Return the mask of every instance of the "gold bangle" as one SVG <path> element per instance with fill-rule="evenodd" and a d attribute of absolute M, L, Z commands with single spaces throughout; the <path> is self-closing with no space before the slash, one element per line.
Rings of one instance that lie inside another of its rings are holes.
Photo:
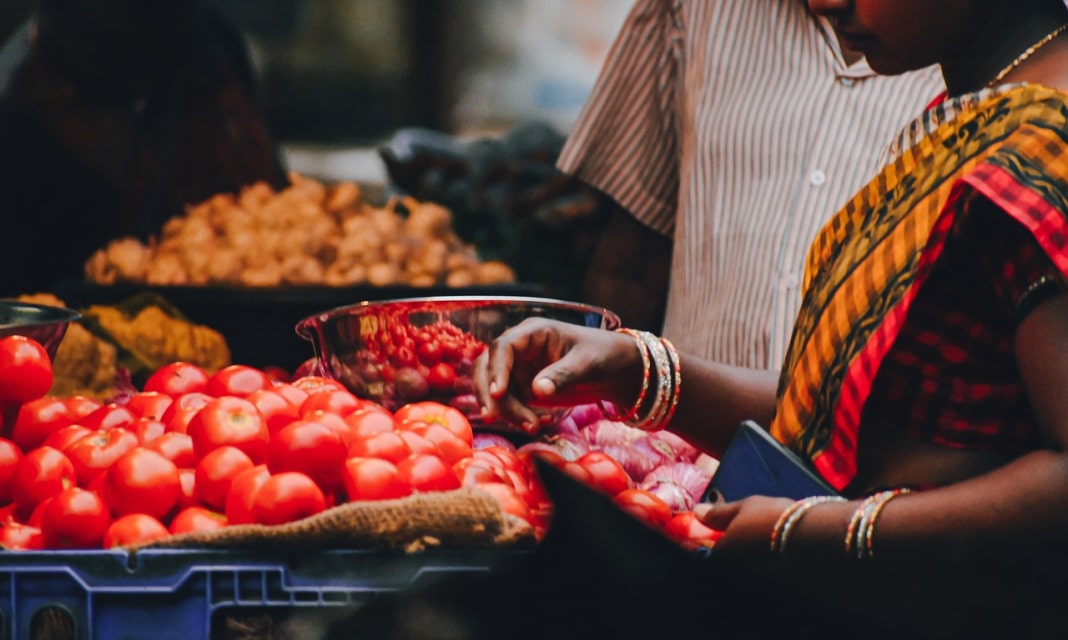
<path fill-rule="evenodd" d="M 863 534 L 864 543 L 864 558 L 869 559 L 874 558 L 873 545 L 873 539 L 876 522 L 883 509 L 890 501 L 899 496 L 911 492 L 909 488 L 900 488 L 891 491 L 884 495 L 881 499 L 875 506 L 872 511 Z"/>
<path fill-rule="evenodd" d="M 795 502 L 796 508 L 788 509 L 788 513 L 777 536 L 773 534 L 771 551 L 777 551 L 781 554 L 785 554 L 789 536 L 805 514 L 815 506 L 831 502 L 844 502 L 845 498 L 838 496 L 814 496 Z"/>
<path fill-rule="evenodd" d="M 658 377 L 656 394 L 653 403 L 644 418 L 637 419 L 632 423 L 635 427 L 645 430 L 656 430 L 662 425 L 664 415 L 670 402 L 671 390 L 671 365 L 665 347 L 656 336 L 648 332 L 640 332 L 650 353 L 651 359 Z"/>
<path fill-rule="evenodd" d="M 675 414 L 681 394 L 681 361 L 677 351 L 671 341 L 663 337 L 659 339 L 665 347 L 672 365 L 673 381 L 672 398 L 668 410 L 662 423 L 661 427 L 665 427 L 669 425 Z"/>
<path fill-rule="evenodd" d="M 619 414 L 615 409 L 609 410 L 605 405 L 603 399 L 597 403 L 607 418 L 615 421 L 626 422 L 632 420 L 637 416 L 645 400 L 648 390 L 651 372 L 650 355 L 644 339 L 638 331 L 626 328 L 622 328 L 615 331 L 631 336 L 635 342 L 639 351 L 643 368 L 642 381 L 638 396 L 632 407 L 624 414 Z"/>
<path fill-rule="evenodd" d="M 870 508 L 879 498 L 879 494 L 874 494 L 866 498 L 857 508 L 852 515 L 845 534 L 845 551 L 848 557 L 856 554 L 857 536 L 858 528 L 862 520 Z"/>

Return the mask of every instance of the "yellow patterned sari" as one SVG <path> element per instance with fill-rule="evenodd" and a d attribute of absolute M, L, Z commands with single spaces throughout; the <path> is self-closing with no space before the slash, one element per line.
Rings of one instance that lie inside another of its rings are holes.
<path fill-rule="evenodd" d="M 960 213 L 960 199 L 980 194 L 1029 230 L 1060 272 L 1068 272 L 1068 95 L 1043 87 L 1024 85 L 963 97 L 946 108 L 929 112 L 912 126 L 906 147 L 823 228 L 811 247 L 806 267 L 805 294 L 780 380 L 772 434 L 806 458 L 835 488 L 844 488 L 856 474 L 856 452 L 864 406 L 878 389 L 873 386 L 878 368 L 898 335 L 921 286 L 942 252 L 947 235 Z"/>

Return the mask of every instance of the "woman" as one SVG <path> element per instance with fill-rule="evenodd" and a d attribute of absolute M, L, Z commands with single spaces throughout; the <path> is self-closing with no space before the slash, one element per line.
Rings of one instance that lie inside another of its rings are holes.
<path fill-rule="evenodd" d="M 803 304 L 780 378 L 688 357 L 674 359 L 666 342 L 538 320 L 529 321 L 500 336 L 480 361 L 476 382 L 486 415 L 499 415 L 535 428 L 536 406 L 608 400 L 628 417 L 677 432 L 713 455 L 721 454 L 741 419 L 754 419 L 807 460 L 846 499 L 798 501 L 761 496 L 699 507 L 704 522 L 725 532 L 715 554 L 833 559 L 877 557 L 917 565 L 949 558 L 978 559 L 1028 553 L 1062 558 L 1068 525 L 1068 265 L 1068 11 L 1061 0 L 807 0 L 812 11 L 830 18 L 846 45 L 863 53 L 878 72 L 892 74 L 940 63 L 948 95 L 911 124 L 892 147 L 893 159 L 816 237 L 809 254 Z"/>

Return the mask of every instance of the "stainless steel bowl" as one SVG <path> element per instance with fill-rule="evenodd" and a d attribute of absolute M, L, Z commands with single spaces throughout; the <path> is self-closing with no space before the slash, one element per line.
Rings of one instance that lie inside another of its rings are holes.
<path fill-rule="evenodd" d="M 15 335 L 23 335 L 34 339 L 44 347 L 51 357 L 55 358 L 56 351 L 65 334 L 70 323 L 81 319 L 81 314 L 71 309 L 9 300 L 0 300 L 0 336 Z"/>
<path fill-rule="evenodd" d="M 461 409 L 472 419 L 476 419 L 478 407 L 472 392 L 471 371 L 472 361 L 487 343 L 526 318 L 544 317 L 596 328 L 613 329 L 620 326 L 618 315 L 606 309 L 575 302 L 547 298 L 517 297 L 442 296 L 366 302 L 337 308 L 305 318 L 296 325 L 297 334 L 311 342 L 321 371 L 342 383 L 357 396 L 377 401 L 393 411 L 403 404 L 421 400 L 435 400 Z"/>

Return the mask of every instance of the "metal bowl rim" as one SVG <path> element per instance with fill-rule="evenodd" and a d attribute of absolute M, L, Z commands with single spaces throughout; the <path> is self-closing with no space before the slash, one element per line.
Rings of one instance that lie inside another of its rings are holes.
<path fill-rule="evenodd" d="M 82 317 L 81 313 L 73 309 L 58 306 L 9 300 L 0 300 L 0 307 L 6 307 L 13 310 L 24 309 L 31 309 L 42 312 L 42 317 L 9 323 L 0 323 L 0 329 L 28 326 L 37 326 L 61 323 L 68 323 L 77 321 Z"/>

